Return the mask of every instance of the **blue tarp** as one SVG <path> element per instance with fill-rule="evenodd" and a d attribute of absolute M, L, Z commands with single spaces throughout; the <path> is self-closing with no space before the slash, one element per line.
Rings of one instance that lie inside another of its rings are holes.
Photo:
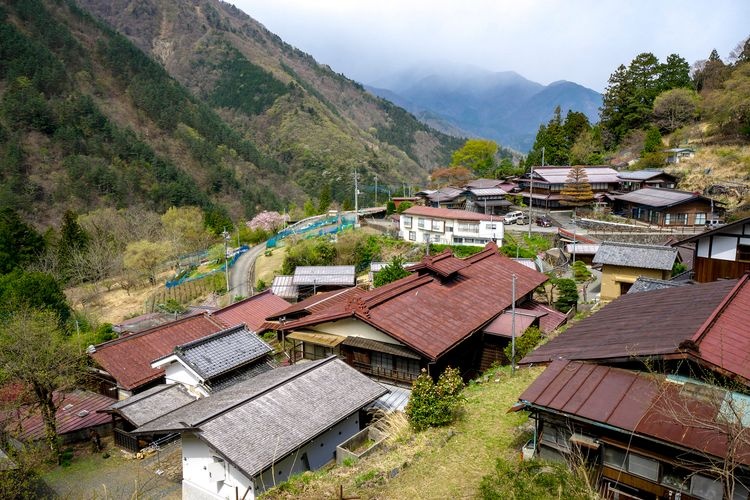
<path fill-rule="evenodd" d="M 167 290 L 187 282 L 199 280 L 211 275 L 225 271 L 225 264 L 222 264 L 221 266 L 209 272 L 195 276 L 187 277 L 188 276 L 175 280 L 170 280 L 165 283 Z M 250 249 L 248 245 L 243 245 L 236 250 L 227 261 L 229 268 L 231 268 L 239 257 Z"/>

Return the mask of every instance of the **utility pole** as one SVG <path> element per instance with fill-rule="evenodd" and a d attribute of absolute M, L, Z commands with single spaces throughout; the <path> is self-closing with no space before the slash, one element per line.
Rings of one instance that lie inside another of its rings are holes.
<path fill-rule="evenodd" d="M 378 178 L 376 173 L 374 177 L 375 179 L 375 205 L 377 208 L 378 204 Z"/>
<path fill-rule="evenodd" d="M 516 374 L 515 373 L 515 360 L 516 354 L 515 343 L 516 311 L 515 302 L 516 304 L 516 277 L 515 272 L 512 276 L 512 354 L 511 365 L 512 375 Z"/>
<path fill-rule="evenodd" d="M 230 233 L 226 230 L 226 226 L 222 233 L 224 241 L 225 270 L 226 286 L 227 294 L 230 294 L 229 271 L 228 262 L 228 242 L 231 237 Z M 230 296 L 230 303 L 231 301 L 231 294 Z"/>
<path fill-rule="evenodd" d="M 530 168 L 530 176 L 529 211 L 529 220 L 528 237 L 531 238 L 531 228 L 533 219 L 532 218 L 533 196 L 533 163 Z M 544 161 L 545 149 L 543 146 L 542 151 L 542 166 L 544 166 Z"/>
<path fill-rule="evenodd" d="M 358 227 L 359 220 L 358 203 L 358 193 L 359 195 L 358 186 L 358 172 L 355 166 L 354 177 L 354 189 L 355 211 L 355 221 L 354 228 Z"/>

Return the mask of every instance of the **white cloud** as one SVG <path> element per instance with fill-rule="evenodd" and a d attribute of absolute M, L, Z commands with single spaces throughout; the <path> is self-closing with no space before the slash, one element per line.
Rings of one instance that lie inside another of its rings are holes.
<path fill-rule="evenodd" d="M 560 79 L 570 80 L 601 91 L 606 87 L 607 79 L 619 64 L 627 64 L 639 52 L 653 52 L 662 61 L 671 53 L 678 53 L 690 62 L 706 58 L 713 47 L 725 58 L 738 42 L 749 34 L 750 2 L 743 0 L 708 2 L 700 0 L 644 0 L 618 1 L 594 0 L 560 1 L 381 0 L 376 2 L 353 0 L 234 0 L 235 4 L 289 43 L 314 56 L 318 61 L 365 83 L 376 81 L 383 75 L 406 66 L 435 61 L 469 64 L 495 71 L 514 70 L 528 78 L 545 84 Z"/>

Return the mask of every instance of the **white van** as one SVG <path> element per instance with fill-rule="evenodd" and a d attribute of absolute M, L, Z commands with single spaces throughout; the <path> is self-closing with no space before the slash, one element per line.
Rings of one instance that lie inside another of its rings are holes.
<path fill-rule="evenodd" d="M 524 213 L 521 211 L 514 211 L 507 213 L 504 217 L 504 223 L 507 224 L 514 224 L 518 221 L 523 219 Z"/>

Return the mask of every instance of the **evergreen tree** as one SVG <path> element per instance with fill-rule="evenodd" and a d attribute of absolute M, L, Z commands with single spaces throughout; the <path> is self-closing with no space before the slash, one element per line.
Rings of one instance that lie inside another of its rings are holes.
<path fill-rule="evenodd" d="M 722 60 L 717 51 L 713 49 L 707 60 L 697 62 L 695 66 L 693 82 L 696 89 L 698 92 L 720 89 L 721 85 L 728 75 L 728 69 L 726 65 Z"/>
<path fill-rule="evenodd" d="M 534 145 L 527 158 L 526 164 L 533 165 L 541 165 L 542 159 L 542 150 L 544 147 L 544 161 L 545 165 L 567 165 L 569 156 L 569 147 L 566 141 L 566 134 L 563 125 L 560 106 L 556 106 L 552 119 L 545 125 L 541 125 L 537 134 Z"/>
<path fill-rule="evenodd" d="M 662 136 L 657 127 L 653 126 L 647 130 L 645 138 L 643 152 L 642 150 L 641 156 L 647 153 L 653 153 L 661 151 L 663 148 Z"/>
<path fill-rule="evenodd" d="M 665 63 L 659 66 L 659 86 L 660 92 L 677 88 L 688 88 L 692 87 L 692 82 L 690 76 L 690 67 L 688 61 L 676 54 L 670 54 Z"/>
<path fill-rule="evenodd" d="M 579 136 L 584 132 L 590 130 L 591 126 L 587 116 L 583 113 L 569 110 L 562 126 L 567 150 L 568 150 L 568 157 L 570 157 L 570 149 L 576 141 Z"/>
<path fill-rule="evenodd" d="M 560 203 L 565 206 L 578 207 L 588 205 L 593 201 L 594 197 L 592 188 L 587 176 L 585 167 L 579 165 L 571 167 L 563 188 L 560 193 L 561 197 Z"/>
<path fill-rule="evenodd" d="M 24 222 L 13 209 L 8 208 L 0 211 L 0 274 L 5 274 L 17 267 L 22 267 L 32 262 L 44 251 L 45 243 L 41 235 L 32 227 Z"/>
<path fill-rule="evenodd" d="M 629 79 L 627 69 L 624 65 L 620 65 L 610 77 L 603 96 L 602 106 L 600 109 L 600 122 L 603 128 L 604 134 L 603 133 L 604 145 L 607 148 L 611 148 L 617 145 L 628 130 L 626 123 L 626 116 L 628 112 L 628 108 L 629 96 L 632 90 L 632 84 Z"/>
<path fill-rule="evenodd" d="M 322 214 L 327 212 L 330 207 L 331 203 L 331 188 L 330 184 L 325 184 L 321 187 L 319 195 L 318 212 Z"/>
<path fill-rule="evenodd" d="M 58 265 L 65 282 L 70 278 L 70 268 L 73 255 L 78 252 L 82 252 L 86 248 L 89 238 L 84 230 L 77 221 L 78 217 L 76 213 L 71 210 L 67 210 L 63 216 L 63 220 L 60 232 L 60 237 L 57 248 L 57 253 Z"/>

